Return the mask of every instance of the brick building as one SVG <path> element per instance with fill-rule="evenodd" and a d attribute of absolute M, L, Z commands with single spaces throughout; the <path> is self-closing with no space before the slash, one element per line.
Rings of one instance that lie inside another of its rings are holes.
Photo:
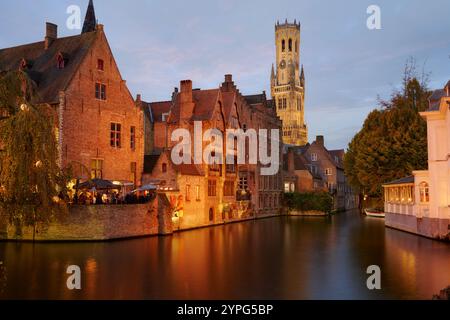
<path fill-rule="evenodd" d="M 172 132 L 179 128 L 186 128 L 194 138 L 194 121 L 201 121 L 203 133 L 209 129 L 218 129 L 225 138 L 226 129 L 238 129 L 281 128 L 281 124 L 265 95 L 243 96 L 236 87 L 230 75 L 226 75 L 225 80 L 219 88 L 206 90 L 193 89 L 191 80 L 182 81 L 179 88 L 174 89 L 171 100 L 159 102 L 145 102 L 138 96 L 138 103 L 144 109 L 148 131 L 145 144 L 148 148 L 146 151 L 143 183 L 158 183 L 161 188 L 175 191 L 183 206 L 183 215 L 179 221 L 179 228 L 187 228 L 218 223 L 260 215 L 278 214 L 281 210 L 281 196 L 282 192 L 281 171 L 275 176 L 264 177 L 260 176 L 261 164 L 237 164 L 236 159 L 234 164 L 187 164 L 175 165 L 171 158 L 171 150 L 177 143 L 170 140 Z M 226 139 L 224 139 L 222 155 L 226 152 Z M 203 150 L 210 143 L 202 141 Z M 247 141 L 246 150 L 247 158 L 249 150 Z"/>
<path fill-rule="evenodd" d="M 143 112 L 135 103 L 119 70 L 105 34 L 103 25 L 97 24 L 92 0 L 89 4 L 81 35 L 58 38 L 57 25 L 46 23 L 46 35 L 43 41 L 0 50 L 0 72 L 21 69 L 26 71 L 37 87 L 38 99 L 37 103 L 47 104 L 53 107 L 58 118 L 57 137 L 60 154 L 59 164 L 63 167 L 72 166 L 76 177 L 81 179 L 100 178 L 139 185 L 143 168 L 144 141 L 143 136 Z"/>
<path fill-rule="evenodd" d="M 344 150 L 336 150 L 330 151 L 325 147 L 324 136 L 317 136 L 315 141 L 313 143 L 298 147 L 290 147 L 298 154 L 302 156 L 307 161 L 306 166 L 313 176 L 316 177 L 313 188 L 315 191 L 328 190 L 333 197 L 334 201 L 333 208 L 335 210 L 346 210 L 346 190 L 349 190 L 344 172 L 342 158 L 339 156 L 344 154 Z"/>
<path fill-rule="evenodd" d="M 256 165 L 247 165 L 241 171 L 241 181 L 247 182 L 248 187 L 253 195 L 252 201 L 256 214 L 277 214 L 281 212 L 282 208 L 283 181 L 283 164 L 282 141 L 280 141 L 278 173 L 276 175 L 268 176 L 261 175 L 261 170 L 262 166 L 260 162 Z M 257 130 L 262 129 L 278 129 L 281 137 L 282 133 L 282 123 L 276 112 L 273 100 L 268 100 L 265 92 L 260 94 L 244 96 L 244 101 L 238 107 L 240 118 L 243 128 L 249 128 Z"/>
<path fill-rule="evenodd" d="M 324 182 L 321 175 L 317 172 L 313 172 L 310 168 L 309 163 L 303 154 L 296 152 L 295 148 L 289 147 L 284 154 L 283 161 L 284 193 L 295 192 L 304 192 L 323 191 L 327 190 L 324 186 Z"/>

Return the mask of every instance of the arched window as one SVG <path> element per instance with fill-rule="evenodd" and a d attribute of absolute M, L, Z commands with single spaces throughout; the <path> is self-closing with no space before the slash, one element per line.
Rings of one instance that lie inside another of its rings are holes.
<path fill-rule="evenodd" d="M 213 208 L 210 208 L 209 211 L 209 221 L 212 222 L 214 221 L 214 212 Z"/>
<path fill-rule="evenodd" d="M 165 173 L 167 172 L 167 165 L 168 164 L 164 163 L 162 165 L 162 172 Z"/>
<path fill-rule="evenodd" d="M 428 183 L 424 182 L 421 182 L 419 186 L 420 200 L 421 203 L 428 203 L 429 201 L 429 187 Z"/>
<path fill-rule="evenodd" d="M 289 47 L 289 51 L 292 52 L 292 39 L 289 39 L 289 44 L 288 42 Z"/>
<path fill-rule="evenodd" d="M 283 38 L 282 43 L 282 52 L 286 51 L 285 50 L 285 41 Z"/>

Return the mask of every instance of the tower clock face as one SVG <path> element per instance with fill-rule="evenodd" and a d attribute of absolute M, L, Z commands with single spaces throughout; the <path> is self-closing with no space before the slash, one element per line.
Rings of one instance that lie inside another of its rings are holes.
<path fill-rule="evenodd" d="M 285 60 L 282 60 L 280 63 L 280 68 L 283 69 L 286 67 L 286 63 Z"/>

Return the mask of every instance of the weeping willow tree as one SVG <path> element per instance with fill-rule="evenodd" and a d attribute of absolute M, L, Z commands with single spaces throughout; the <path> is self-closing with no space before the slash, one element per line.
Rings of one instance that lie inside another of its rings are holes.
<path fill-rule="evenodd" d="M 24 71 L 16 71 L 0 74 L 0 81 L 0 172 L 0 208 L 4 216 L 8 216 L 11 222 L 15 224 L 19 231 L 21 226 L 28 225 L 34 225 L 38 222 L 48 222 L 53 215 L 64 207 L 60 202 L 58 195 L 65 191 L 66 177 L 57 164 L 58 152 L 55 130 L 55 111 L 48 105 L 36 104 L 36 92 L 34 83 Z"/>

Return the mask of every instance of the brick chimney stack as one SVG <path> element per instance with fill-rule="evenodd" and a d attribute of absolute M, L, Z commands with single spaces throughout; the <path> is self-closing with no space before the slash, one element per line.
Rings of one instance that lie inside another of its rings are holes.
<path fill-rule="evenodd" d="M 288 172 L 292 172 L 295 171 L 294 153 L 294 150 L 292 149 L 288 149 Z"/>
<path fill-rule="evenodd" d="M 55 24 L 47 22 L 46 25 L 46 34 L 44 43 L 45 47 L 45 49 L 46 51 L 57 38 L 57 30 L 58 26 Z"/>
<path fill-rule="evenodd" d="M 222 85 L 222 90 L 226 92 L 231 91 L 237 88 L 236 87 L 233 81 L 232 76 L 231 74 L 227 74 L 226 76 L 225 74 L 225 80 L 223 84 Z"/>
<path fill-rule="evenodd" d="M 190 119 L 193 113 L 194 107 L 193 99 L 192 86 L 192 81 L 190 80 L 184 80 L 180 82 L 179 105 L 180 103 L 180 119 Z"/>
<path fill-rule="evenodd" d="M 316 137 L 316 143 L 322 146 L 324 146 L 324 136 L 320 135 Z"/>

